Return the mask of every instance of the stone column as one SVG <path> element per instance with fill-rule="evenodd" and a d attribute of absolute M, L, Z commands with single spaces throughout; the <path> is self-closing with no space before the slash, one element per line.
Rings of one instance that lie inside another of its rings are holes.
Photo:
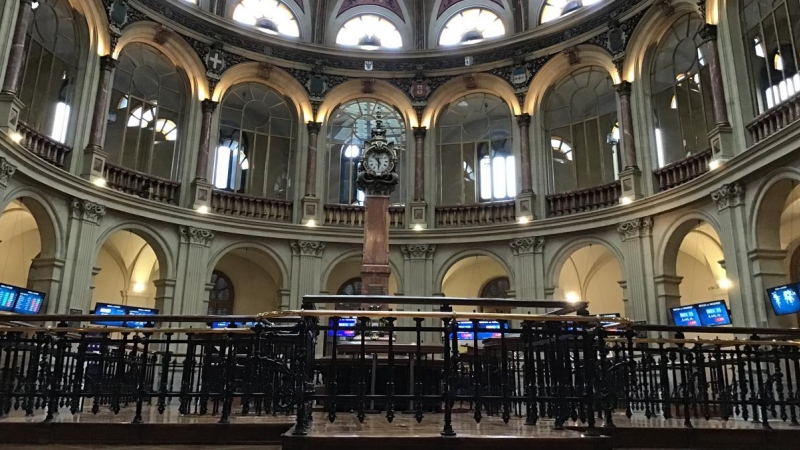
<path fill-rule="evenodd" d="M 155 306 L 159 311 L 161 313 L 174 304 L 175 293 L 177 281 L 173 279 L 159 279 L 154 281 L 154 284 L 156 288 L 155 299 Z"/>
<path fill-rule="evenodd" d="M 531 165 L 530 144 L 530 130 L 531 116 L 527 113 L 516 116 L 520 132 L 520 170 L 521 174 L 520 183 L 520 190 L 517 194 L 516 199 L 516 214 L 518 219 L 529 220 L 533 218 L 533 198 Z"/>
<path fill-rule="evenodd" d="M 294 310 L 300 309 L 302 305 L 302 299 L 304 295 L 308 295 L 319 294 L 321 287 L 321 271 L 320 262 L 327 243 L 316 241 L 306 241 L 300 240 L 290 242 L 293 256 L 292 261 L 291 286 L 292 294 L 290 298 L 289 309 Z"/>
<path fill-rule="evenodd" d="M 66 314 L 70 308 L 80 309 L 85 312 L 90 311 L 91 299 L 92 273 L 96 260 L 97 253 L 101 244 L 97 242 L 97 232 L 100 223 L 106 212 L 105 206 L 84 199 L 74 198 L 71 203 L 71 212 L 66 235 L 67 237 L 64 270 L 64 281 L 60 291 L 61 295 L 53 306 L 52 312 L 59 314 Z"/>
<path fill-rule="evenodd" d="M 26 47 L 27 39 L 27 31 L 33 19 L 32 0 L 19 0 L 19 6 L 17 18 L 11 42 L 5 75 L 0 93 L 0 131 L 9 134 L 16 132 L 20 114 L 24 106 L 17 96 L 24 74 L 24 67 L 27 51 Z"/>
<path fill-rule="evenodd" d="M 403 292 L 408 296 L 433 296 L 434 274 L 433 262 L 436 246 L 432 244 L 411 244 L 409 245 L 402 245 L 400 249 L 403 256 Z M 438 308 L 431 305 L 398 305 L 398 311 L 434 311 L 438 312 Z M 403 343 L 415 343 L 415 334 L 408 332 L 399 335 L 398 340 L 402 339 Z M 414 326 L 415 322 L 410 319 L 402 319 L 395 325 L 400 326 Z M 422 338 L 426 342 L 435 342 L 433 333 L 425 333 Z"/>
<path fill-rule="evenodd" d="M 633 126 L 632 113 L 630 100 L 631 90 L 631 83 L 623 80 L 616 88 L 619 104 L 619 124 L 621 139 L 622 152 L 624 156 L 624 168 L 619 174 L 619 178 L 621 185 L 621 195 L 620 202 L 626 203 L 643 197 L 641 185 L 641 172 L 638 166 Z"/>
<path fill-rule="evenodd" d="M 9 162 L 6 158 L 0 156 L 0 199 L 3 199 L 5 195 L 5 191 L 8 185 L 8 183 L 15 173 L 17 169 L 17 167 Z"/>
<path fill-rule="evenodd" d="M 302 223 L 306 223 L 319 220 L 319 198 L 317 195 L 317 168 L 318 146 L 318 138 L 322 123 L 310 121 L 307 123 L 308 139 L 306 167 L 305 194 L 302 201 L 303 209 L 303 214 Z"/>
<path fill-rule="evenodd" d="M 107 55 L 100 58 L 100 66 L 101 70 L 97 88 L 88 144 L 84 152 L 81 176 L 93 182 L 104 179 L 103 171 L 108 155 L 103 149 L 104 138 L 108 120 L 108 114 L 110 107 L 111 93 L 113 81 L 113 75 L 117 62 L 112 56 Z"/>
<path fill-rule="evenodd" d="M 58 296 L 61 286 L 65 260 L 57 258 L 52 258 L 44 259 L 37 257 L 32 262 L 31 269 L 35 275 L 29 278 L 29 287 L 34 290 L 45 293 L 45 303 L 43 311 L 49 314 L 55 314 L 58 301 Z M 84 311 L 85 314 L 90 311 Z"/>
<path fill-rule="evenodd" d="M 655 292 L 650 281 L 654 276 L 654 253 L 652 232 L 653 218 L 645 217 L 626 221 L 618 224 L 617 228 L 623 242 L 622 248 L 624 261 L 620 261 L 624 274 L 624 287 L 627 298 L 625 316 L 629 319 L 651 323 L 659 323 L 659 313 L 656 305 Z"/>
<path fill-rule="evenodd" d="M 671 319 L 669 316 L 669 309 L 675 307 L 680 306 L 680 285 L 683 277 L 672 275 L 658 275 L 653 278 L 656 295 L 656 309 L 655 314 L 657 317 L 656 321 L 650 323 L 665 325 L 672 324 Z"/>
<path fill-rule="evenodd" d="M 177 281 L 173 302 L 169 304 L 164 301 L 162 314 L 207 314 L 208 295 L 205 290 L 209 274 L 209 260 L 208 250 L 216 234 L 210 230 L 189 226 L 181 226 L 178 230 L 180 241 L 178 248 Z M 167 293 L 165 284 L 165 297 Z M 198 326 L 194 324 L 190 326 Z"/>
<path fill-rule="evenodd" d="M 701 47 L 705 48 L 706 59 L 709 69 L 710 87 L 713 104 L 713 114 L 715 126 L 708 134 L 712 150 L 712 161 L 715 167 L 734 156 L 732 131 L 729 121 L 723 82 L 723 78 L 717 41 L 717 25 L 705 23 L 698 32 L 702 40 Z"/>
<path fill-rule="evenodd" d="M 427 228 L 427 204 L 425 198 L 425 141 L 427 133 L 427 127 L 413 127 L 415 142 L 414 167 L 414 199 L 411 205 L 411 219 L 409 227 L 414 229 Z"/>
<path fill-rule="evenodd" d="M 510 240 L 509 244 L 514 257 L 513 264 L 515 275 L 515 298 L 522 300 L 544 299 L 544 270 L 543 257 L 544 237 L 530 237 Z M 518 308 L 516 312 L 521 313 L 539 314 L 545 312 L 535 308 Z"/>
<path fill-rule="evenodd" d="M 717 204 L 719 216 L 719 234 L 725 259 L 724 264 L 727 278 L 732 281 L 732 287 L 728 290 L 733 326 L 763 327 L 768 325 L 766 313 L 765 292 L 756 293 L 756 297 L 753 296 L 753 276 L 746 246 L 748 217 L 744 201 L 744 187 L 739 182 L 727 184 L 712 192 L 711 197 Z"/>
<path fill-rule="evenodd" d="M 193 208 L 199 211 L 206 212 L 210 210 L 213 187 L 213 184 L 208 181 L 209 159 L 212 119 L 218 103 L 210 99 L 206 99 L 202 101 L 202 114 L 200 136 L 200 140 L 196 165 L 195 178 L 193 182 L 194 194 Z"/>

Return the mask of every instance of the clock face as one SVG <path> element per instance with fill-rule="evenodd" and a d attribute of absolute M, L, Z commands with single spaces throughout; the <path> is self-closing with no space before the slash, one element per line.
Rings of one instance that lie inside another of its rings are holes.
<path fill-rule="evenodd" d="M 382 174 L 386 173 L 389 169 L 391 161 L 391 158 L 389 154 L 383 152 L 379 153 L 371 153 L 367 156 L 366 161 L 366 165 L 368 169 L 372 172 L 376 174 Z"/>

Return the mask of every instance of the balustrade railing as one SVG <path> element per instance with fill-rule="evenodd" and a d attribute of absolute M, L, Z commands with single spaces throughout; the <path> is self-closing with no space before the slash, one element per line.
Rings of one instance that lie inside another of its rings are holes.
<path fill-rule="evenodd" d="M 323 206 L 324 214 L 324 224 L 334 226 L 356 227 L 357 228 L 363 227 L 365 220 L 365 209 L 363 206 L 338 204 L 327 204 Z M 405 206 L 389 206 L 389 227 L 393 229 L 403 229 L 405 221 Z"/>
<path fill-rule="evenodd" d="M 670 164 L 658 169 L 653 172 L 657 180 L 661 192 L 678 186 L 694 179 L 706 173 L 710 170 L 709 165 L 712 155 L 712 150 L 708 149 Z"/>
<path fill-rule="evenodd" d="M 794 122 L 800 119 L 800 94 L 795 96 L 756 117 L 755 120 L 746 126 L 751 135 L 753 142 L 756 143 L 774 134 Z"/>
<path fill-rule="evenodd" d="M 146 199 L 168 204 L 176 204 L 180 183 L 129 169 L 120 167 L 106 162 L 102 172 L 109 188 L 131 195 Z"/>
<path fill-rule="evenodd" d="M 444 206 L 437 206 L 435 210 L 435 221 L 437 227 L 462 227 L 491 225 L 509 223 L 515 222 L 515 202 L 513 201 L 493 202 L 466 205 Z"/>
<path fill-rule="evenodd" d="M 401 411 L 410 411 L 418 421 L 441 413 L 443 435 L 455 435 L 453 420 L 454 408 L 467 409 L 477 422 L 485 416 L 524 420 L 528 425 L 546 421 L 559 430 L 569 421 L 582 423 L 594 435 L 597 419 L 610 426 L 623 417 L 681 419 L 686 427 L 708 419 L 754 421 L 766 428 L 779 421 L 797 424 L 800 407 L 800 331 L 734 328 L 676 327 L 632 324 L 622 319 L 611 325 L 596 317 L 482 313 L 301 310 L 228 319 L 253 321 L 244 328 L 219 330 L 167 327 L 168 323 L 216 321 L 224 317 L 151 316 L 146 319 L 162 325 L 158 328 L 67 327 L 65 322 L 56 327 L 0 327 L 0 416 L 44 414 L 49 421 L 60 411 L 97 414 L 100 409 L 132 410 L 134 422 L 141 423 L 143 407 L 154 403 L 160 413 L 175 407 L 183 415 L 217 414 L 223 424 L 240 414 L 295 414 L 295 435 L 308 433 L 312 408 L 318 407 L 332 423 L 344 412 L 363 422 L 368 411 L 379 411 L 390 422 Z M 30 320 L 88 322 L 97 316 L 44 316 Z M 142 316 L 114 316 L 115 321 L 143 321 Z M 684 332 L 698 333 L 701 338 L 684 339 Z M 314 345 L 325 343 L 325 353 L 317 352 Z M 497 325 L 486 329 L 485 321 L 493 321 Z M 647 333 L 665 336 L 647 339 Z"/>
<path fill-rule="evenodd" d="M 72 150 L 71 148 L 35 130 L 31 127 L 23 122 L 18 122 L 17 131 L 22 137 L 20 144 L 32 153 L 44 160 L 50 164 L 63 169 L 65 165 L 66 159 Z"/>
<path fill-rule="evenodd" d="M 619 180 L 608 184 L 572 191 L 547 195 L 546 198 L 548 209 L 548 216 L 560 216 L 595 210 L 613 206 L 619 204 L 619 199 L 621 195 L 621 186 Z"/>
<path fill-rule="evenodd" d="M 254 197 L 227 191 L 214 190 L 212 194 L 211 205 L 211 211 L 216 214 L 257 219 L 268 221 L 290 223 L 292 220 L 292 212 L 293 204 L 289 201 Z"/>

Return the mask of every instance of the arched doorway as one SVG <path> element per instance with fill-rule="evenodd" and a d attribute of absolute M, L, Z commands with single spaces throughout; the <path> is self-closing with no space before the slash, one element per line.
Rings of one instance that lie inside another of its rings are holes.
<path fill-rule="evenodd" d="M 558 275 L 558 282 L 553 294 L 555 299 L 571 301 L 588 301 L 589 312 L 593 314 L 619 314 L 624 317 L 626 313 L 623 298 L 623 290 L 620 282 L 624 281 L 620 263 L 615 254 L 603 245 L 595 244 L 590 244 L 579 248 L 571 253 L 564 263 Z"/>
<path fill-rule="evenodd" d="M 442 280 L 441 291 L 445 297 L 457 297 L 476 298 L 483 297 L 491 292 L 491 298 L 507 298 L 510 287 L 509 275 L 501 263 L 492 257 L 484 255 L 473 255 L 461 258 L 449 267 Z M 476 308 L 468 306 L 453 306 L 454 311 L 461 312 L 472 312 Z M 501 288 L 504 281 L 506 294 L 500 297 L 503 293 Z"/>
<path fill-rule="evenodd" d="M 263 312 L 280 310 L 282 302 L 282 290 L 284 281 L 280 267 L 273 257 L 261 249 L 254 247 L 241 247 L 226 252 L 216 263 L 211 273 L 207 287 L 209 303 L 207 309 L 209 313 L 220 314 L 232 314 L 253 315 Z"/>
<path fill-rule="evenodd" d="M 161 264 L 155 250 L 136 230 L 120 230 L 111 234 L 103 243 L 98 253 L 95 265 L 91 309 L 94 310 L 96 303 L 107 303 L 146 308 L 156 308 L 161 312 L 165 306 L 156 301 L 157 295 L 156 281 L 163 278 Z"/>

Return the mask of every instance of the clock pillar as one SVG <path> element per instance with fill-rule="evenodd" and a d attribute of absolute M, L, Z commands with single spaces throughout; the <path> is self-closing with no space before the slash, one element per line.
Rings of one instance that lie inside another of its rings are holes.
<path fill-rule="evenodd" d="M 386 132 L 382 127 L 380 116 L 376 121 L 376 127 L 372 131 L 372 138 L 367 142 L 358 168 L 357 187 L 366 193 L 365 209 L 364 240 L 361 273 L 363 295 L 389 295 L 389 281 L 391 270 L 389 263 L 389 213 L 390 195 L 394 190 L 398 182 L 398 176 L 395 172 L 397 161 L 397 154 L 393 144 L 386 141 Z"/>

